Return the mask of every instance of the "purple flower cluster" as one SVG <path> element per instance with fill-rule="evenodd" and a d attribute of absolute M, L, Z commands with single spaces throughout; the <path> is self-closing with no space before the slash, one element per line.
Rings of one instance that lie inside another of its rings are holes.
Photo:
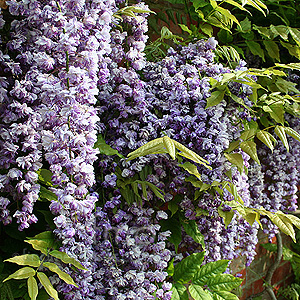
<path fill-rule="evenodd" d="M 96 299 L 155 299 L 170 300 L 172 293 L 170 292 L 171 284 L 166 281 L 167 276 L 166 269 L 172 253 L 166 247 L 166 240 L 171 232 L 161 232 L 158 220 L 162 218 L 167 218 L 167 214 L 162 211 L 155 212 L 146 202 L 141 207 L 135 204 L 130 207 L 125 206 L 121 207 L 120 195 L 116 195 L 105 204 L 103 208 L 98 207 L 96 213 L 97 225 L 96 244 L 95 249 L 97 253 L 95 260 L 97 264 L 97 270 L 94 274 L 96 295 L 102 296 Z"/>

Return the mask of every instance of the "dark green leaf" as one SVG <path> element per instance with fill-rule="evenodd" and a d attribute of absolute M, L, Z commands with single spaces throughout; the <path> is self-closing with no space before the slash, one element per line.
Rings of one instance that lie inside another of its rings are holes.
<path fill-rule="evenodd" d="M 213 276 L 208 279 L 207 284 L 210 289 L 214 291 L 231 291 L 231 290 L 236 288 L 242 284 L 243 279 L 232 276 L 234 275 L 228 274 L 220 274 Z"/>
<path fill-rule="evenodd" d="M 264 52 L 259 43 L 252 41 L 246 40 L 246 43 L 248 47 L 253 55 L 256 55 L 262 58 L 263 61 L 265 61 L 264 54 Z"/>
<path fill-rule="evenodd" d="M 51 171 L 47 169 L 41 169 L 37 171 L 37 172 L 39 176 L 38 175 L 38 180 L 42 182 L 44 184 L 50 186 L 52 186 L 52 175 L 53 175 Z"/>
<path fill-rule="evenodd" d="M 107 156 L 116 155 L 120 157 L 120 158 L 124 158 L 124 156 L 120 154 L 117 150 L 113 149 L 111 146 L 107 145 L 102 135 L 98 135 L 97 140 L 97 141 L 94 146 L 94 148 L 98 148 L 100 152 L 100 154 L 109 155 Z"/>
<path fill-rule="evenodd" d="M 185 258 L 180 262 L 175 265 L 174 273 L 173 278 L 176 282 L 182 283 L 186 283 L 190 281 L 194 276 L 197 271 L 199 271 L 200 268 L 204 258 L 204 252 L 200 252 L 202 253 L 194 253 L 189 256 Z"/>
<path fill-rule="evenodd" d="M 196 224 L 195 220 L 184 220 L 181 222 L 184 228 L 186 233 L 191 237 L 192 237 L 195 242 L 200 244 L 201 245 L 203 250 L 205 250 L 204 236 L 203 236 L 199 230 L 197 223 Z"/>
<path fill-rule="evenodd" d="M 45 187 L 41 186 L 40 189 L 39 197 L 43 199 L 45 199 L 49 201 L 53 201 L 51 200 L 57 201 L 58 198 L 56 194 L 49 190 Z"/>
<path fill-rule="evenodd" d="M 182 284 L 176 282 L 174 283 L 173 284 L 171 290 L 173 292 L 172 295 L 172 300 L 189 300 L 186 287 Z"/>
<path fill-rule="evenodd" d="M 229 260 L 218 260 L 220 261 L 211 262 L 204 265 L 197 272 L 192 280 L 194 284 L 197 284 L 202 286 L 207 284 L 208 280 L 212 277 L 221 273 L 223 273 L 227 270 Z"/>
<path fill-rule="evenodd" d="M 263 43 L 267 52 L 270 57 L 278 61 L 280 60 L 279 48 L 275 42 L 270 40 L 263 40 Z"/>

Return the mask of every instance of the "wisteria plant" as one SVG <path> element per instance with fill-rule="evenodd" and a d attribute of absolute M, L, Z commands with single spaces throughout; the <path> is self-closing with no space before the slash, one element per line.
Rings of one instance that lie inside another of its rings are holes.
<path fill-rule="evenodd" d="M 239 299 L 232 291 L 243 281 L 230 273 L 230 261 L 240 256 L 248 266 L 254 258 L 259 227 L 272 238 L 279 229 L 295 240 L 294 226 L 300 228 L 300 220 L 289 212 L 297 210 L 297 191 L 300 170 L 297 161 L 300 151 L 299 92 L 295 83 L 284 79 L 288 72 L 300 69 L 299 63 L 279 64 L 266 69 L 249 69 L 242 59 L 230 65 L 219 63 L 216 37 L 193 36 L 188 42 L 165 28 L 159 42 L 147 45 L 148 16 L 154 12 L 144 2 L 130 3 L 119 0 L 69 0 L 47 1 L 11 0 L 1 3 L 0 96 L 0 232 L 3 242 L 0 246 L 0 299 L 26 299 L 118 300 Z M 209 6 L 210 12 L 204 10 L 201 28 L 228 28 L 238 20 L 218 1 L 198 1 L 197 14 L 201 16 L 201 8 Z M 242 2 L 224 1 L 241 9 L 248 3 L 262 12 L 267 8 L 260 0 Z M 149 52 L 163 43 L 165 47 L 157 50 L 164 58 L 149 61 Z"/>

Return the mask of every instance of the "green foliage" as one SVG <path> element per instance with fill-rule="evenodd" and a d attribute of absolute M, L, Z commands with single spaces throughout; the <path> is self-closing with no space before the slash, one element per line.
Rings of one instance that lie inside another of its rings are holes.
<path fill-rule="evenodd" d="M 128 160 L 130 160 L 143 156 L 151 154 L 161 154 L 168 153 L 174 161 L 178 156 L 182 156 L 198 164 L 203 165 L 207 168 L 211 169 L 208 162 L 197 154 L 183 145 L 165 135 L 164 137 L 153 140 L 147 143 L 136 150 L 128 154 Z M 189 171 L 189 168 L 186 169 Z"/>
<path fill-rule="evenodd" d="M 200 300 L 227 299 L 238 300 L 237 296 L 230 292 L 241 284 L 243 280 L 232 275 L 228 274 L 222 274 L 227 270 L 229 260 L 221 260 L 203 265 L 202 264 L 204 257 L 204 252 L 200 253 L 195 253 L 185 258 L 180 262 L 175 265 L 173 278 L 174 282 L 172 288 L 173 293 L 172 300 L 175 299 L 184 300 L 189 299 Z"/>
<path fill-rule="evenodd" d="M 4 260 L 4 262 L 8 262 L 23 266 L 27 266 L 18 270 L 4 279 L 2 285 L 11 279 L 16 279 L 18 280 L 27 279 L 27 289 L 30 300 L 35 300 L 40 298 L 38 296 L 39 292 L 35 275 L 39 280 L 39 281 L 45 289 L 48 295 L 56 300 L 59 300 L 57 291 L 55 290 L 46 274 L 39 271 L 42 266 L 47 268 L 52 272 L 58 275 L 61 280 L 68 284 L 78 287 L 70 275 L 63 271 L 54 263 L 45 261 L 50 255 L 67 264 L 70 264 L 76 268 L 84 270 L 85 268 L 77 261 L 64 252 L 53 250 L 57 246 L 54 240 L 53 232 L 47 231 L 36 235 L 25 242 L 30 243 L 34 249 L 43 253 L 42 258 L 35 254 L 26 254 L 17 256 Z M 9 291 L 9 286 L 5 285 L 6 291 Z M 9 296 L 11 293 L 6 292 Z M 15 299 L 13 295 L 11 299 Z"/>

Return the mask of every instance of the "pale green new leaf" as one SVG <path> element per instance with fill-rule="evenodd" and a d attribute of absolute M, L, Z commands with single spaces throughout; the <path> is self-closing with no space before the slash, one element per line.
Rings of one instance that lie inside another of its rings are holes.
<path fill-rule="evenodd" d="M 220 207 L 219 206 L 218 211 L 219 215 L 222 217 L 226 228 L 227 228 L 230 223 L 231 222 L 234 215 L 234 211 L 233 210 L 227 211 L 222 211 L 224 210 Z"/>
<path fill-rule="evenodd" d="M 158 138 L 151 141 L 140 147 L 136 150 L 128 154 L 128 156 L 127 160 L 131 160 L 136 158 L 150 154 L 155 154 L 166 153 L 166 151 L 164 147 L 163 138 Z"/>
<path fill-rule="evenodd" d="M 232 0 L 224 0 L 224 2 L 226 2 L 230 4 L 239 8 L 239 9 L 247 12 L 251 15 L 250 11 L 248 11 L 245 7 L 238 3 Z"/>
<path fill-rule="evenodd" d="M 74 281 L 70 275 L 66 273 L 61 270 L 60 269 L 55 263 L 45 262 L 44 261 L 43 266 L 44 266 L 48 268 L 50 270 L 58 275 L 60 279 L 61 279 L 68 284 L 78 287 L 78 286 Z"/>
<path fill-rule="evenodd" d="M 36 300 L 38 293 L 38 287 L 36 279 L 32 276 L 28 278 L 27 283 L 28 290 L 28 294 L 31 300 Z"/>
<path fill-rule="evenodd" d="M 214 300 L 239 300 L 239 298 L 234 294 L 230 292 L 226 291 L 214 291 L 214 295 L 213 293 Z"/>
<path fill-rule="evenodd" d="M 54 257 L 61 260 L 63 262 L 67 264 L 71 264 L 77 268 L 82 270 L 86 270 L 78 261 L 68 255 L 67 253 L 56 250 L 54 250 L 49 253 L 49 254 Z"/>
<path fill-rule="evenodd" d="M 213 298 L 199 285 L 197 285 L 191 284 L 188 288 L 190 294 L 194 300 L 213 300 Z"/>
<path fill-rule="evenodd" d="M 185 162 L 184 164 L 179 164 L 180 168 L 181 167 L 191 174 L 195 176 L 200 180 L 201 180 L 201 176 L 199 172 L 198 171 L 197 166 L 189 162 Z"/>
<path fill-rule="evenodd" d="M 239 25 L 240 25 L 239 22 L 236 17 L 232 14 L 231 13 L 230 11 L 222 7 L 218 6 L 217 8 L 216 6 L 216 11 L 220 12 L 221 14 L 230 20 L 234 22 Z"/>
<path fill-rule="evenodd" d="M 238 148 L 240 144 L 240 141 L 238 140 L 236 141 L 234 141 L 229 144 L 229 147 L 224 151 L 226 152 L 230 152 Z"/>
<path fill-rule="evenodd" d="M 54 288 L 51 283 L 49 279 L 45 274 L 41 272 L 37 272 L 37 275 L 40 282 L 43 286 L 50 297 L 54 298 L 54 300 L 59 300 L 58 295 L 58 293 Z"/>
<path fill-rule="evenodd" d="M 257 130 L 255 128 L 251 128 L 247 130 L 246 130 L 243 132 L 242 133 L 240 137 L 242 139 L 245 141 L 250 140 L 248 139 L 253 139 L 255 136 Z"/>
<path fill-rule="evenodd" d="M 287 218 L 289 219 L 289 221 L 299 229 L 300 229 L 300 219 L 298 217 L 291 214 L 284 214 L 283 212 L 279 211 L 275 213 L 278 215 L 282 215 Z"/>
<path fill-rule="evenodd" d="M 188 282 L 193 278 L 195 274 L 200 268 L 204 258 L 204 252 L 200 252 L 202 253 L 194 253 L 184 259 L 175 265 L 173 278 L 174 280 L 175 281 L 179 283 L 184 283 L 183 284 Z"/>
<path fill-rule="evenodd" d="M 273 153 L 274 147 L 273 142 L 276 142 L 276 139 L 268 132 L 264 130 L 262 130 L 258 132 L 257 133 L 256 135 L 259 140 L 260 140 L 269 148 L 270 148 Z"/>
<path fill-rule="evenodd" d="M 286 136 L 285 127 L 281 126 L 276 126 L 274 131 L 275 131 L 276 134 L 280 139 L 285 147 L 286 147 L 287 151 L 289 151 L 289 144 Z"/>
<path fill-rule="evenodd" d="M 263 13 L 264 16 L 266 16 L 264 9 L 267 11 L 268 11 L 268 9 L 266 5 L 262 2 L 259 0 L 243 0 L 241 1 L 243 6 L 247 4 L 252 6 Z"/>
<path fill-rule="evenodd" d="M 208 279 L 207 284 L 210 289 L 214 291 L 230 291 L 233 289 L 239 287 L 243 280 L 244 279 L 238 278 L 230 274 L 218 274 Z"/>
<path fill-rule="evenodd" d="M 300 142 L 300 134 L 293 129 L 289 127 L 285 127 L 285 130 L 286 134 L 290 135 L 292 137 Z"/>
<path fill-rule="evenodd" d="M 261 213 L 263 211 L 278 228 L 284 233 L 288 235 L 296 242 L 294 229 L 290 226 L 285 224 L 287 223 L 291 224 L 284 219 L 280 218 L 280 215 L 271 213 L 271 212 L 261 209 L 260 210 Z"/>
<path fill-rule="evenodd" d="M 14 257 L 9 259 L 3 260 L 6 262 L 17 263 L 15 264 L 22 265 L 26 265 L 34 267 L 39 267 L 41 263 L 41 262 L 38 256 L 34 254 L 24 254 L 26 255 L 16 256 Z"/>
<path fill-rule="evenodd" d="M 192 280 L 193 283 L 196 284 L 203 285 L 207 284 L 208 280 L 218 274 L 225 272 L 228 266 L 228 264 L 229 260 L 218 260 L 220 261 L 210 262 L 202 266 L 201 267 L 199 271 L 195 274 Z"/>
<path fill-rule="evenodd" d="M 207 103 L 206 108 L 214 106 L 220 103 L 224 98 L 225 90 L 221 91 L 222 90 L 219 90 L 212 92 L 210 97 L 207 98 Z"/>
<path fill-rule="evenodd" d="M 259 164 L 260 164 L 259 158 L 258 158 L 256 146 L 255 142 L 251 141 L 245 141 L 240 144 L 241 149 L 245 152 L 255 161 Z"/>
<path fill-rule="evenodd" d="M 29 244 L 31 244 L 31 245 L 34 249 L 39 251 L 46 255 L 49 253 L 47 253 L 48 251 L 49 245 L 46 241 L 42 240 L 27 240 L 23 241 Z"/>
<path fill-rule="evenodd" d="M 244 165 L 244 161 L 242 155 L 239 153 L 234 153 L 230 154 L 224 153 L 224 155 L 228 160 L 228 161 L 237 166 L 240 171 L 240 173 L 243 169 Z"/>
<path fill-rule="evenodd" d="M 174 140 L 173 141 L 174 143 L 176 148 L 182 152 L 178 153 L 178 154 L 187 158 L 195 162 L 203 165 L 209 169 L 211 170 L 212 168 L 207 164 L 209 164 L 207 160 L 203 159 L 203 158 L 193 151 L 189 149 L 183 145 Z"/>
<path fill-rule="evenodd" d="M 25 279 L 35 275 L 36 271 L 33 268 L 29 267 L 25 267 L 18 270 L 12 274 L 10 275 L 4 280 L 2 281 L 4 282 L 11 279 Z"/>

